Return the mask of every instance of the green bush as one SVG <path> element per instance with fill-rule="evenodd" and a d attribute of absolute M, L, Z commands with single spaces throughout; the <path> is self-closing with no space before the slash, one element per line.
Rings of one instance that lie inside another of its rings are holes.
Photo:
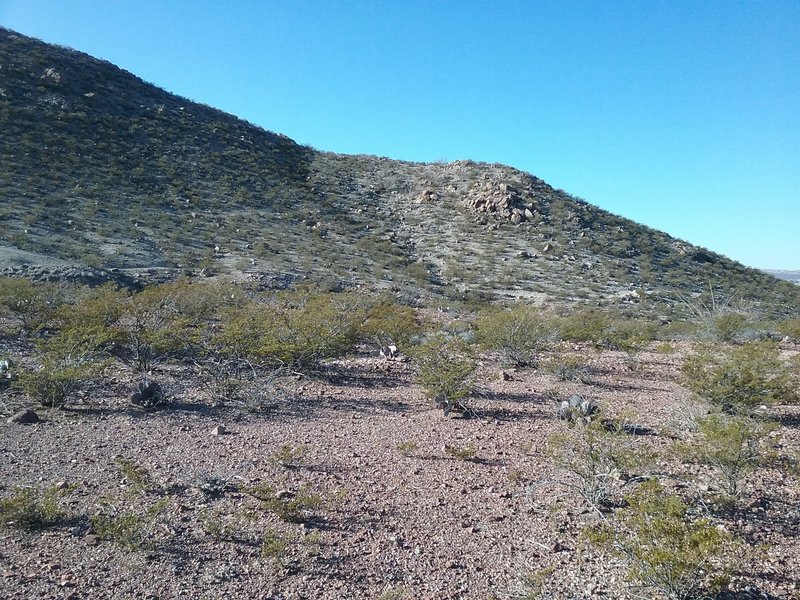
<path fill-rule="evenodd" d="M 358 328 L 364 317 L 363 304 L 355 295 L 344 293 L 325 293 L 303 290 L 278 294 L 264 303 L 254 302 L 230 315 L 223 325 L 216 342 L 222 354 L 241 356 L 265 366 L 283 366 L 306 371 L 312 371 L 319 368 L 324 360 L 342 356 L 351 349 L 357 338 Z"/>
<path fill-rule="evenodd" d="M 415 350 L 414 358 L 418 371 L 417 379 L 429 397 L 441 407 L 446 415 L 455 410 L 466 414 L 471 412 L 464 400 L 474 393 L 475 386 L 473 380 L 473 376 L 476 366 L 472 351 L 467 343 L 457 338 L 435 336 Z"/>
<path fill-rule="evenodd" d="M 582 310 L 561 318 L 559 322 L 559 329 L 562 340 L 576 342 L 590 342 L 596 346 L 624 351 L 630 353 L 638 352 L 644 344 L 655 339 L 656 329 L 655 325 L 645 321 L 615 317 L 607 313 L 595 310 Z"/>
<path fill-rule="evenodd" d="M 478 339 L 483 347 L 501 352 L 505 359 L 515 366 L 522 367 L 535 364 L 537 356 L 555 336 L 554 328 L 534 307 L 518 306 L 508 310 L 492 310 L 483 312 L 479 317 L 477 323 Z"/>
<path fill-rule="evenodd" d="M 421 333 L 422 327 L 414 311 L 411 307 L 399 305 L 389 301 L 384 300 L 377 303 L 368 309 L 365 320 L 360 326 L 359 333 L 361 338 L 379 347 L 386 346 L 392 344 L 402 347 L 408 344 L 413 338 Z"/>
<path fill-rule="evenodd" d="M 679 445 L 677 449 L 679 453 L 688 458 L 710 466 L 717 472 L 719 487 L 733 500 L 739 499 L 743 493 L 743 479 L 764 461 L 770 440 L 769 433 L 775 429 L 774 425 L 759 421 L 747 416 L 715 413 L 698 421 L 698 434 L 691 442 Z"/>
<path fill-rule="evenodd" d="M 796 342 L 800 342 L 800 318 L 796 318 L 792 319 L 788 319 L 778 322 L 777 328 L 779 332 Z"/>
<path fill-rule="evenodd" d="M 63 301 L 63 292 L 57 285 L 49 283 L 34 283 L 27 279 L 7 277 L 1 277 L 0 282 L 0 309 L 16 317 L 24 334 L 31 335 L 51 323 L 57 309 Z"/>
<path fill-rule="evenodd" d="M 630 577 L 645 587 L 658 593 L 669 600 L 684 600 L 700 597 L 702 592 L 713 593 L 728 585 L 726 573 L 734 559 L 733 551 L 735 547 L 732 536 L 705 519 L 690 519 L 688 506 L 677 496 L 667 494 L 660 484 L 650 480 L 626 498 L 628 505 L 604 525 L 591 532 L 589 536 L 594 543 L 620 556 L 628 565 Z"/>
<path fill-rule="evenodd" d="M 67 486 L 54 486 L 46 488 L 26 487 L 15 487 L 11 495 L 0 499 L 0 526 L 26 530 L 38 530 L 46 528 L 57 523 L 62 514 L 60 507 L 60 499 L 74 488 Z"/>
<path fill-rule="evenodd" d="M 62 407 L 76 391 L 80 389 L 88 380 L 97 375 L 101 367 L 97 360 L 94 337 L 82 337 L 77 331 L 70 334 L 58 334 L 37 342 L 37 351 L 39 362 L 38 368 L 22 370 L 16 383 L 25 393 L 45 407 L 54 408 Z"/>
<path fill-rule="evenodd" d="M 780 357 L 778 345 L 768 341 L 748 343 L 734 348 L 716 349 L 706 345 L 699 347 L 696 352 L 686 359 L 681 369 L 685 387 L 726 412 L 749 413 L 763 404 L 790 403 L 796 400 L 795 384 L 788 367 Z"/>

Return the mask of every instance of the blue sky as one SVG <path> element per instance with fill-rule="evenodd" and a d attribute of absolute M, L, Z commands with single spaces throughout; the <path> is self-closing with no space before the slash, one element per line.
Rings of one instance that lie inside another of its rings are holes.
<path fill-rule="evenodd" d="M 800 4 L 797 0 L 585 1 L 305 1 L 0 0 L 0 25 L 106 59 L 167 90 L 216 107 L 320 149 L 420 161 L 468 159 L 511 164 L 604 208 L 760 268 L 800 269 Z"/>

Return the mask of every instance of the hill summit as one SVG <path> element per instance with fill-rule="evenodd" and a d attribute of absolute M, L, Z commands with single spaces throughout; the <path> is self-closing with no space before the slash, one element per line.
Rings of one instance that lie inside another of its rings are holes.
<path fill-rule="evenodd" d="M 513 167 L 468 161 L 422 164 L 361 155 L 342 155 L 319 151 L 215 109 L 166 92 L 113 65 L 73 50 L 49 44 L 0 28 L 0 267 L 5 273 L 58 272 L 64 269 L 112 272 L 120 277 L 145 274 L 167 278 L 184 273 L 225 273 L 275 286 L 302 280 L 329 286 L 387 290 L 413 298 L 523 298 L 528 300 L 667 308 L 710 289 L 721 296 L 753 300 L 770 312 L 794 312 L 800 304 L 800 289 L 712 252 L 604 211 Z"/>

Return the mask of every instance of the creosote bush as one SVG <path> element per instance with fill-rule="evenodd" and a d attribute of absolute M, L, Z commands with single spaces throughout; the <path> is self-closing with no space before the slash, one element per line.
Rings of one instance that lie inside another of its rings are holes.
<path fill-rule="evenodd" d="M 477 323 L 478 340 L 483 347 L 500 352 L 506 361 L 517 367 L 531 366 L 536 363 L 537 356 L 555 336 L 554 328 L 547 319 L 542 316 L 539 310 L 526 306 L 516 306 L 510 309 L 495 309 L 483 312 L 479 317 Z"/>
<path fill-rule="evenodd" d="M 690 517 L 689 507 L 678 497 L 668 494 L 658 482 L 650 480 L 626 497 L 628 508 L 621 509 L 602 525 L 588 532 L 591 541 L 621 557 L 628 565 L 630 577 L 644 587 L 659 594 L 669 600 L 686 600 L 699 597 L 701 593 L 712 594 L 728 585 L 727 572 L 735 558 L 735 545 L 732 536 L 706 519 Z"/>
<path fill-rule="evenodd" d="M 401 348 L 406 346 L 413 338 L 421 333 L 422 326 L 414 311 L 411 307 L 400 305 L 387 300 L 380 300 L 367 310 L 365 319 L 359 328 L 359 337 L 378 347 L 394 344 Z"/>
<path fill-rule="evenodd" d="M 22 370 L 15 384 L 44 407 L 57 408 L 64 406 L 73 394 L 79 390 L 86 381 L 98 374 L 102 366 L 96 359 L 95 342 L 80 335 L 59 334 L 39 340 L 37 344 L 38 367 L 31 370 Z"/>
<path fill-rule="evenodd" d="M 23 334 L 30 336 L 49 324 L 57 309 L 63 301 L 63 292 L 57 285 L 50 283 L 34 283 L 27 279 L 7 277 L 1 277 L 0 282 L 0 311 L 5 312 L 13 316 L 18 320 Z"/>
<path fill-rule="evenodd" d="M 764 341 L 744 344 L 740 346 L 717 349 L 704 345 L 686 359 L 681 369 L 684 383 L 689 389 L 725 412 L 748 414 L 762 405 L 794 402 L 797 398 L 793 379 L 789 368 L 780 357 L 778 346 L 774 342 Z"/>
<path fill-rule="evenodd" d="M 736 501 L 744 494 L 744 480 L 754 469 L 766 459 L 772 440 L 769 435 L 776 428 L 773 424 L 762 422 L 746 415 L 730 415 L 722 413 L 715 413 L 699 420 L 697 435 L 689 442 L 677 446 L 678 453 L 686 458 L 711 466 L 717 474 L 718 485 L 731 500 Z"/>
<path fill-rule="evenodd" d="M 473 373 L 476 367 L 471 347 L 458 338 L 435 336 L 417 348 L 413 354 L 418 370 L 417 378 L 427 394 L 447 415 L 454 410 L 466 414 L 471 412 L 465 401 L 474 393 Z"/>
<path fill-rule="evenodd" d="M 33 487 L 16 487 L 10 495 L 0 499 L 0 526 L 5 527 L 26 530 L 40 530 L 54 525 L 61 518 L 60 499 L 74 489 L 74 486 L 56 486 L 43 488 Z"/>

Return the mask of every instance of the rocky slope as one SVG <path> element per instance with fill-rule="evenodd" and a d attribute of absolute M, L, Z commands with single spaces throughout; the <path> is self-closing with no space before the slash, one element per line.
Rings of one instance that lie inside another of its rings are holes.
<path fill-rule="evenodd" d="M 715 254 L 606 212 L 511 167 L 462 161 L 449 164 L 419 164 L 368 156 L 347 156 L 316 151 L 212 108 L 169 94 L 106 62 L 0 28 L 0 268 L 32 263 L 59 269 L 61 264 L 130 272 L 156 268 L 163 277 L 185 272 L 226 273 L 280 283 L 304 279 L 330 286 L 360 286 L 394 291 L 417 299 L 486 297 L 597 303 L 663 310 L 710 287 L 721 296 L 756 300 L 767 312 L 792 313 L 800 304 L 800 289 Z"/>

